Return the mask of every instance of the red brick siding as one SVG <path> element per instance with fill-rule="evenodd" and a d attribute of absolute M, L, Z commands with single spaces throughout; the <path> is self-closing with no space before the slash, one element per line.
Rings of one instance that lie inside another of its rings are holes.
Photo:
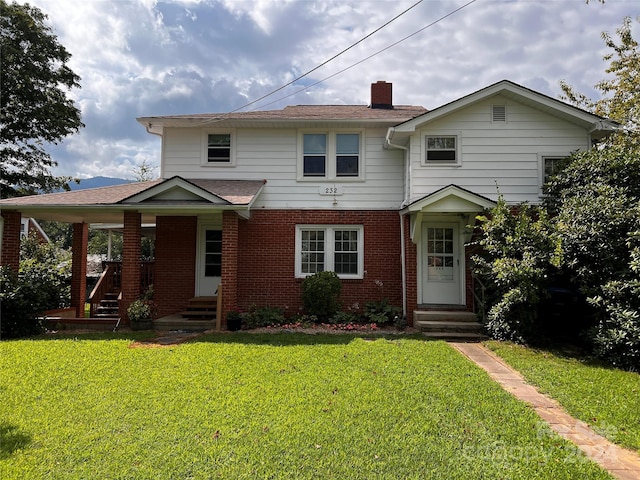
<path fill-rule="evenodd" d="M 239 227 L 238 215 L 234 212 L 223 212 L 222 265 L 222 284 L 220 288 L 222 295 L 222 308 L 223 316 L 222 323 L 225 323 L 226 313 L 237 308 L 238 308 L 238 271 L 239 245 L 238 241 Z"/>
<path fill-rule="evenodd" d="M 10 267 L 13 271 L 17 273 L 19 269 L 20 255 L 20 236 L 21 216 L 20 212 L 3 210 L 1 214 L 4 221 L 3 229 L 2 248 L 0 263 L 2 265 Z"/>
<path fill-rule="evenodd" d="M 125 324 L 129 323 L 126 311 L 129 305 L 140 296 L 141 252 L 141 215 L 137 212 L 124 212 L 124 219 L 123 245 L 122 262 L 122 271 L 121 276 L 122 292 L 121 313 Z"/>
<path fill-rule="evenodd" d="M 364 225 L 364 262 L 365 278 L 361 280 L 343 280 L 342 299 L 344 307 L 348 308 L 356 304 L 363 308 L 365 303 L 387 297 L 391 303 L 398 306 L 402 306 L 402 288 L 399 219 L 397 212 L 381 211 L 339 211 L 281 210 L 277 211 L 254 211 L 250 220 L 239 220 L 238 239 L 239 250 L 238 265 L 238 307 L 248 310 L 252 305 L 261 306 L 269 305 L 286 308 L 289 314 L 298 313 L 301 307 L 300 289 L 301 279 L 295 279 L 295 225 L 308 224 L 345 224 Z M 382 287 L 376 285 L 376 280 L 383 283 Z"/>
<path fill-rule="evenodd" d="M 195 295 L 195 275 L 197 236 L 197 217 L 185 217 L 163 216 L 156 219 L 155 263 L 154 282 L 155 299 L 158 305 L 158 315 L 163 316 L 184 310 L 187 305 L 187 301 Z"/>
<path fill-rule="evenodd" d="M 87 250 L 88 246 L 88 224 L 84 223 L 73 223 L 72 251 L 72 270 L 71 293 L 71 307 L 76 308 L 76 318 L 84 318 L 84 306 L 86 299 Z"/>
<path fill-rule="evenodd" d="M 413 325 L 413 311 L 417 309 L 417 246 L 412 242 L 410 228 L 410 218 L 407 214 L 403 219 L 405 254 L 406 281 L 407 321 L 409 325 Z"/>

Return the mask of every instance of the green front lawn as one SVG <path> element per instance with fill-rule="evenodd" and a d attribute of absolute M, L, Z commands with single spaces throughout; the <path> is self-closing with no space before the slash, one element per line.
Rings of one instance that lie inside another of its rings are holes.
<path fill-rule="evenodd" d="M 560 402 L 570 414 L 595 428 L 594 429 L 614 442 L 626 447 L 640 452 L 640 375 L 636 372 L 623 371 L 596 363 L 588 359 L 558 351 L 538 350 L 502 342 L 487 342 L 488 346 L 522 374 L 530 382 Z"/>
<path fill-rule="evenodd" d="M 227 478 L 338 478 L 467 479 L 490 478 L 529 479 L 612 478 L 540 422 L 531 409 L 509 396 L 483 372 L 443 342 L 429 342 L 419 338 L 369 340 L 346 335 L 248 334 L 202 336 L 191 343 L 161 348 L 130 348 L 131 338 L 126 334 L 58 339 L 0 342 L 0 479 Z"/>

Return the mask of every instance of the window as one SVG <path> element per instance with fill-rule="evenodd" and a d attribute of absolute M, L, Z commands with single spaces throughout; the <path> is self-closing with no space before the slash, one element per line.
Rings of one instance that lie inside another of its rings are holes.
<path fill-rule="evenodd" d="M 226 131 L 222 132 L 210 131 L 203 132 L 202 164 L 208 166 L 221 166 L 226 167 L 234 164 L 234 137 L 232 132 Z"/>
<path fill-rule="evenodd" d="M 223 162 L 227 163 L 230 162 L 231 138 L 230 134 L 208 134 L 207 151 L 207 162 Z"/>
<path fill-rule="evenodd" d="M 547 156 L 540 156 L 540 177 L 541 189 L 547 183 L 551 176 L 555 175 L 565 167 L 568 159 L 568 155 L 551 155 Z"/>
<path fill-rule="evenodd" d="M 426 136 L 426 145 L 425 158 L 427 163 L 457 163 L 457 136 Z"/>
<path fill-rule="evenodd" d="M 298 180 L 306 179 L 311 180 L 325 179 L 336 180 L 362 179 L 362 175 L 363 147 L 362 143 L 363 135 L 359 132 L 300 132 L 299 141 L 301 155 L 299 155 L 299 170 Z"/>
<path fill-rule="evenodd" d="M 336 176 L 358 176 L 360 138 L 359 134 L 336 134 Z"/>
<path fill-rule="evenodd" d="M 305 277 L 325 270 L 334 271 L 340 278 L 363 278 L 363 227 L 357 225 L 335 226 L 319 226 L 309 225 L 307 226 L 298 226 L 296 230 L 296 277 Z"/>
<path fill-rule="evenodd" d="M 326 134 L 304 134 L 303 147 L 304 156 L 303 161 L 304 165 L 303 166 L 304 176 L 325 176 L 326 172 Z"/>
<path fill-rule="evenodd" d="M 222 230 L 206 230 L 205 239 L 205 277 L 220 277 L 222 270 Z"/>

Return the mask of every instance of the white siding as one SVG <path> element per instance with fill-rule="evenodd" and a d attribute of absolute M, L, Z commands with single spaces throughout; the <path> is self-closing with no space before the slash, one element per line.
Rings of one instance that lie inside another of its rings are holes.
<path fill-rule="evenodd" d="M 446 185 L 454 184 L 495 201 L 501 193 L 507 202 L 538 202 L 540 198 L 540 155 L 569 155 L 572 151 L 588 149 L 589 145 L 589 134 L 585 130 L 551 115 L 505 98 L 494 97 L 437 120 L 416 131 L 410 141 L 411 177 L 411 200 L 418 199 Z M 430 165 L 426 167 L 422 162 L 422 137 L 431 133 L 452 132 L 460 135 L 459 152 L 461 156 L 461 166 Z M 491 104 L 507 104 L 507 123 L 491 123 Z"/>
<path fill-rule="evenodd" d="M 399 209 L 404 197 L 403 172 L 404 153 L 396 150 L 384 150 L 383 146 L 386 129 L 365 129 L 364 181 L 308 181 L 297 181 L 297 144 L 298 132 L 294 129 L 236 129 L 233 134 L 235 145 L 235 166 L 214 166 L 202 165 L 202 130 L 195 128 L 169 128 L 164 131 L 163 142 L 162 174 L 165 179 L 176 175 L 186 178 L 206 178 L 252 180 L 268 180 L 255 208 L 352 209 Z M 338 185 L 344 193 L 333 197 L 318 194 L 320 187 Z"/>

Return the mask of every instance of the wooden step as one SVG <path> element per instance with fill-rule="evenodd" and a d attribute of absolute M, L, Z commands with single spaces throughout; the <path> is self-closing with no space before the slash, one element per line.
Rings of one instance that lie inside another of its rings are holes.
<path fill-rule="evenodd" d="M 215 320 L 196 320 L 185 318 L 181 318 L 177 316 L 170 316 L 154 320 L 153 325 L 155 330 L 167 331 L 171 330 L 192 331 L 201 331 L 216 329 L 216 324 Z"/>
<path fill-rule="evenodd" d="M 200 320 L 213 320 L 216 318 L 217 306 L 217 296 L 204 296 L 202 297 L 196 297 L 189 299 L 186 309 L 180 313 L 185 319 Z"/>

